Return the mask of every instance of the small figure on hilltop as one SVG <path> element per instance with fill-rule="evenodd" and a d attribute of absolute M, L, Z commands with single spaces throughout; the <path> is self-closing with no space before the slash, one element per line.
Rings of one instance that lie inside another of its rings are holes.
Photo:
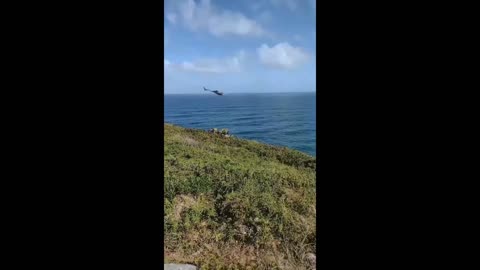
<path fill-rule="evenodd" d="M 222 129 L 221 134 L 225 137 L 227 138 L 230 137 L 229 130 L 227 129 Z"/>
<path fill-rule="evenodd" d="M 230 133 L 229 135 L 229 130 L 227 129 L 223 129 L 220 131 L 219 132 L 217 128 L 212 128 L 214 129 L 210 129 L 209 132 L 214 134 L 218 134 L 223 136 L 227 138 L 231 137 Z"/>

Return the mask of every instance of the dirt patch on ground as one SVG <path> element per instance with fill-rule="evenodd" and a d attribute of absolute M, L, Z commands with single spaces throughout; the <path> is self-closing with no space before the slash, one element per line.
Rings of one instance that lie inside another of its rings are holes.
<path fill-rule="evenodd" d="M 197 146 L 199 145 L 198 141 L 195 140 L 189 137 L 185 137 L 184 140 L 186 144 L 193 146 Z"/>
<path fill-rule="evenodd" d="M 175 141 L 184 143 L 190 146 L 198 146 L 199 144 L 200 143 L 196 140 L 188 136 L 176 134 L 173 137 L 173 138 Z"/>
<path fill-rule="evenodd" d="M 195 199 L 189 196 L 184 195 L 180 195 L 176 197 L 174 201 L 175 205 L 174 212 L 174 219 L 178 221 L 181 219 L 181 212 L 191 207 L 196 203 Z"/>

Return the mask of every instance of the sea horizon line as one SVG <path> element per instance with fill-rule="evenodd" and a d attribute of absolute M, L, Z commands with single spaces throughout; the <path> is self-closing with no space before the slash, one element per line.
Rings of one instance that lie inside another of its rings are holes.
<path fill-rule="evenodd" d="M 239 94 L 300 94 L 315 93 L 316 95 L 316 91 L 299 91 L 297 92 L 234 92 L 228 93 L 228 95 Z M 164 95 L 205 95 L 205 93 L 164 93 Z"/>

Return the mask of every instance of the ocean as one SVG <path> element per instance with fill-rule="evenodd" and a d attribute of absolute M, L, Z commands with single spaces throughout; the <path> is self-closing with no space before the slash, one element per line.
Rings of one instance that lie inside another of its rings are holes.
<path fill-rule="evenodd" d="M 164 94 L 165 103 L 164 122 L 173 124 L 188 128 L 193 128 L 207 130 L 213 128 L 221 129 L 226 128 L 235 136 L 273 145 L 284 146 L 298 150 L 316 157 L 316 105 L 315 92 L 303 93 L 248 93 L 243 94 L 227 93 L 223 96 L 218 96 L 212 93 L 206 92 L 201 94 Z"/>

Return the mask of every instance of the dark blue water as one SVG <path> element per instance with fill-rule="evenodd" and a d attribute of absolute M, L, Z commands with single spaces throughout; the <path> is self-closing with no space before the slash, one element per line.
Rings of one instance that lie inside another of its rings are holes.
<path fill-rule="evenodd" d="M 227 128 L 234 136 L 274 145 L 290 147 L 314 156 L 316 155 L 316 111 L 315 92 L 311 93 L 275 93 L 253 94 L 227 94 L 221 97 L 211 93 L 188 95 L 165 95 L 165 122 L 174 124 L 184 127 L 202 129 L 221 128 Z"/>

